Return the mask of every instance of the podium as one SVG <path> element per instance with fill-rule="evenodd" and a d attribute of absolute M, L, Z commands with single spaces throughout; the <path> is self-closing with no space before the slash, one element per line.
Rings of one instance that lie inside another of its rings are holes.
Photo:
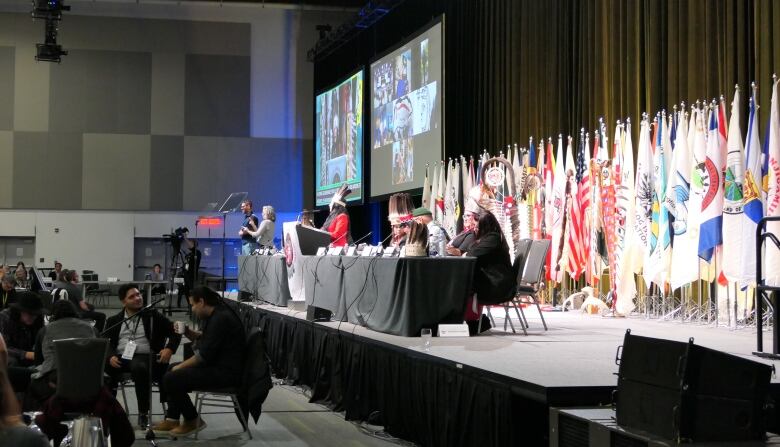
<path fill-rule="evenodd" d="M 330 246 L 331 236 L 329 232 L 301 225 L 302 224 L 296 224 L 296 231 L 298 238 L 298 242 L 300 249 L 301 255 L 316 255 L 318 248 Z"/>

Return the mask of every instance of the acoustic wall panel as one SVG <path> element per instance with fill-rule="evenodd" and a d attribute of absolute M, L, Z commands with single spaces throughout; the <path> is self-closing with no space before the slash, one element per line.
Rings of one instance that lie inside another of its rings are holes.
<path fill-rule="evenodd" d="M 84 209 L 149 210 L 150 178 L 150 135 L 84 134 L 83 149 L 83 184 L 82 193 Z"/>
<path fill-rule="evenodd" d="M 183 54 L 171 53 L 152 53 L 151 101 L 151 134 L 156 135 L 184 135 L 184 97 L 185 87 L 183 82 L 185 58 Z"/>
<path fill-rule="evenodd" d="M 32 40 L 29 44 L 17 46 L 15 54 L 15 88 L 13 106 L 13 129 L 17 131 L 30 131 L 45 132 L 49 130 L 49 111 L 50 75 L 51 63 L 35 61 L 34 56 L 36 51 Z"/>
<path fill-rule="evenodd" d="M 14 85 L 15 72 L 14 68 L 15 64 L 15 48 L 11 47 L 0 46 L 0 130 L 13 130 Z"/>
<path fill-rule="evenodd" d="M 13 185 L 13 207 L 28 209 L 80 209 L 82 204 L 82 135 L 78 133 L 56 132 L 15 132 L 13 163 L 14 168 Z"/>
<path fill-rule="evenodd" d="M 250 57 L 190 54 L 186 56 L 185 109 L 185 135 L 201 136 L 248 137 L 250 112 L 249 108 L 250 92 Z"/>
<path fill-rule="evenodd" d="M 150 210 L 177 210 L 182 208 L 183 194 L 183 137 L 177 136 L 158 136 L 152 135 L 151 140 L 150 179 Z"/>
<path fill-rule="evenodd" d="M 0 159 L 3 162 L 0 162 L 0 208 L 12 208 L 13 188 L 13 132 L 9 131 L 0 131 Z"/>

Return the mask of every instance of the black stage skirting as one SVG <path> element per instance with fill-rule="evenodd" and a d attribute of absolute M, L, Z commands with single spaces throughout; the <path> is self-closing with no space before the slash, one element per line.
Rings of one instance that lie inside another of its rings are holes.
<path fill-rule="evenodd" d="M 303 271 L 305 286 L 306 304 L 330 310 L 335 321 L 347 321 L 383 333 L 404 336 L 419 336 L 421 328 L 433 328 L 440 323 L 462 323 L 466 301 L 471 290 L 476 258 L 408 258 L 303 256 Z"/>
<path fill-rule="evenodd" d="M 480 446 L 547 445 L 549 406 L 593 405 L 610 401 L 609 392 L 579 392 L 575 389 L 552 396 L 543 387 L 417 351 L 393 345 L 335 328 L 246 304 L 230 303 L 239 310 L 246 327 L 260 327 L 266 333 L 268 350 L 275 376 L 312 390 L 311 401 L 324 404 L 335 411 L 344 412 L 346 420 L 365 421 L 382 426 L 392 435 L 425 446 Z"/>
<path fill-rule="evenodd" d="M 291 298 L 288 284 L 286 258 L 282 256 L 238 256 L 238 282 L 240 291 L 250 293 L 257 299 L 279 306 L 286 307 L 288 302 Z"/>

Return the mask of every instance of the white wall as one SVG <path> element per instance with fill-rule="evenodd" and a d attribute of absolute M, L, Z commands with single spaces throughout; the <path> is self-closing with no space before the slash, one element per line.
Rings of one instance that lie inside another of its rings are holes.
<path fill-rule="evenodd" d="M 197 213 L 183 213 L 90 211 L 52 211 L 48 210 L 28 211 L 0 210 L 0 237 L 35 237 L 35 265 L 52 268 L 54 260 L 59 260 L 67 268 L 79 270 L 94 270 L 101 278 L 116 277 L 123 279 L 132 279 L 133 273 L 135 238 L 159 238 L 177 228 L 186 226 L 190 231 L 190 237 L 207 238 L 222 238 L 222 225 L 196 227 Z M 243 220 L 241 213 L 230 213 L 227 218 L 225 232 L 227 239 L 235 238 Z M 281 213 L 277 215 L 276 238 L 281 236 L 282 222 L 296 219 L 297 215 L 293 213 Z M 216 214 L 209 217 L 220 217 Z"/>

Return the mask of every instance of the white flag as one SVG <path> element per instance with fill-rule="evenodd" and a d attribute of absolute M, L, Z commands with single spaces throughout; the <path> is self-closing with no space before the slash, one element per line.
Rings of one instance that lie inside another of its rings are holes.
<path fill-rule="evenodd" d="M 694 281 L 698 278 L 698 256 L 696 252 L 698 245 L 698 238 L 694 241 L 689 230 L 690 226 L 690 178 L 692 166 L 692 159 L 689 144 L 689 135 L 692 143 L 693 133 L 689 132 L 688 120 L 684 113 L 681 113 L 676 135 L 673 163 L 667 194 L 673 199 L 674 205 L 670 209 L 674 217 L 673 228 L 674 233 L 670 282 L 672 290 Z"/>
<path fill-rule="evenodd" d="M 743 151 L 743 144 L 739 122 L 740 118 L 739 111 L 739 90 L 735 90 L 728 131 L 726 165 L 723 210 L 723 271 L 727 279 L 732 282 L 742 281 L 742 261 L 741 257 L 744 251 L 743 243 L 751 241 L 743 241 L 741 230 L 744 219 L 744 201 L 743 190 L 745 163 Z"/>
<path fill-rule="evenodd" d="M 616 229 L 617 241 L 616 246 L 618 270 L 616 277 L 620 279 L 616 286 L 617 296 L 616 311 L 621 314 L 626 315 L 635 309 L 634 300 L 636 293 L 636 283 L 632 267 L 633 245 L 629 243 L 631 230 L 634 226 L 635 210 L 634 163 L 630 120 L 625 126 L 620 136 L 620 178 L 616 179 L 618 184 L 616 199 Z"/>
<path fill-rule="evenodd" d="M 563 148 L 563 143 L 562 136 L 559 134 L 555 169 L 551 204 L 552 208 L 552 229 L 551 252 L 551 260 L 554 270 L 550 275 L 556 282 L 560 282 L 562 278 L 561 274 L 563 270 L 558 268 L 558 262 L 560 258 L 561 243 L 564 229 L 563 224 L 563 220 L 565 208 L 565 190 L 567 179 L 564 169 Z"/>
<path fill-rule="evenodd" d="M 652 213 L 653 179 L 653 156 L 650 144 L 650 133 L 648 119 L 643 119 L 640 125 L 640 131 L 638 147 L 637 170 L 635 184 L 636 197 L 633 239 L 631 244 L 635 246 L 632 256 L 631 264 L 634 273 L 640 273 L 650 255 L 650 229 Z M 649 280 L 645 283 L 649 285 Z"/>
<path fill-rule="evenodd" d="M 770 106 L 769 137 L 765 143 L 767 147 L 766 155 L 768 159 L 765 182 L 767 194 L 766 199 L 766 217 L 775 217 L 780 216 L 780 118 L 778 108 L 778 80 L 773 83 L 771 102 Z M 780 250 L 768 241 L 765 253 L 765 264 L 763 268 L 764 275 L 767 285 L 780 285 Z M 766 233 L 771 233 L 780 238 L 780 222 L 767 222 Z"/>

